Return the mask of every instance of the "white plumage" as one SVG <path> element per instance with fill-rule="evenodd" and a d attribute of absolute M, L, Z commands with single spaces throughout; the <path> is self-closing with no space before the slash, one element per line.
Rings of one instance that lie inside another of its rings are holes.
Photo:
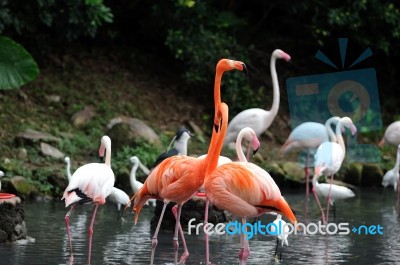
<path fill-rule="evenodd" d="M 276 116 L 278 112 L 279 107 L 280 95 L 278 79 L 276 71 L 276 59 L 283 59 L 288 62 L 291 58 L 289 55 L 281 50 L 275 49 L 272 54 L 270 64 L 270 68 L 272 80 L 273 90 L 273 101 L 272 105 L 271 110 L 268 111 L 260 108 L 251 108 L 243 111 L 236 115 L 229 123 L 226 136 L 224 141 L 224 145 L 233 146 L 241 129 L 247 127 L 251 127 L 255 132 L 258 137 L 266 130 L 268 129 Z"/>
<path fill-rule="evenodd" d="M 142 183 L 136 179 L 136 174 L 137 170 L 140 166 L 141 165 L 144 167 L 141 162 L 137 156 L 133 156 L 130 158 L 130 162 L 133 164 L 130 175 L 130 182 L 133 193 L 135 193 L 140 189 L 142 188 L 143 184 L 144 183 Z M 156 205 L 156 200 L 154 199 L 149 199 L 146 203 L 146 205 L 151 205 L 149 206 L 155 207 Z"/>
<path fill-rule="evenodd" d="M 386 188 L 386 187 L 391 185 L 394 187 L 394 191 L 397 191 L 397 187 L 399 179 L 399 174 L 400 156 L 400 145 L 398 145 L 397 153 L 396 157 L 396 161 L 393 169 L 391 169 L 385 173 L 385 174 L 382 181 L 382 185 Z"/>
<path fill-rule="evenodd" d="M 384 135 L 379 143 L 379 146 L 383 146 L 385 144 L 399 145 L 400 143 L 400 121 L 396 121 L 392 123 L 386 128 Z"/>

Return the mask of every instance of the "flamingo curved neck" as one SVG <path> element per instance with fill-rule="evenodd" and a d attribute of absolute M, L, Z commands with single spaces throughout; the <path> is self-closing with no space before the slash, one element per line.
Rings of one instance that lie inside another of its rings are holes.
<path fill-rule="evenodd" d="M 107 146 L 106 149 L 105 160 L 105 164 L 111 167 L 111 146 Z"/>
<path fill-rule="evenodd" d="M 213 171 L 217 168 L 218 162 L 219 157 L 222 149 L 224 139 L 226 134 L 228 123 L 228 107 L 225 103 L 221 103 L 220 107 L 222 116 L 221 118 L 222 122 L 219 132 L 217 132 L 214 127 L 213 130 L 212 138 L 208 152 L 205 160 L 207 164 L 206 175 L 207 176 Z"/>
<path fill-rule="evenodd" d="M 345 155 L 345 153 L 346 153 L 344 141 L 341 131 L 343 127 L 342 121 L 339 121 L 336 127 L 336 134 L 337 142 L 341 147 Z"/>
<path fill-rule="evenodd" d="M 139 163 L 134 163 L 134 164 L 131 170 L 130 176 L 130 180 L 132 188 L 135 186 L 135 182 L 137 181 L 136 178 L 136 173 L 139 165 L 137 164 Z"/>
<path fill-rule="evenodd" d="M 399 172 L 400 158 L 400 146 L 397 151 L 396 162 L 394 167 L 394 171 L 397 172 Z"/>
<path fill-rule="evenodd" d="M 67 172 L 66 171 L 67 175 L 68 181 L 70 181 L 72 176 L 71 175 L 70 166 L 70 162 L 67 162 L 66 170 Z"/>
<path fill-rule="evenodd" d="M 328 133 L 330 141 L 333 142 L 337 142 L 337 138 L 335 133 L 332 129 L 331 125 L 334 124 L 338 125 L 337 124 L 340 119 L 341 118 L 334 116 L 336 117 L 332 117 L 326 121 L 325 126 L 326 129 Z"/>
<path fill-rule="evenodd" d="M 214 97 L 215 115 L 216 115 L 218 111 L 218 108 L 221 103 L 221 95 L 220 91 L 221 81 L 223 73 L 223 71 L 221 71 L 217 66 L 216 73 L 214 87 Z M 216 117 L 213 118 L 216 119 Z"/>
<path fill-rule="evenodd" d="M 274 54 L 271 59 L 270 66 L 271 75 L 273 88 L 273 101 L 272 106 L 270 110 L 272 117 L 275 117 L 277 114 L 279 109 L 280 99 L 280 93 L 278 79 L 276 69 L 276 57 Z"/>
<path fill-rule="evenodd" d="M 242 141 L 244 137 L 244 132 L 242 131 L 241 130 L 238 136 L 235 145 L 236 143 L 236 148 L 237 154 L 239 161 L 247 162 L 247 158 L 246 158 L 242 148 Z"/>

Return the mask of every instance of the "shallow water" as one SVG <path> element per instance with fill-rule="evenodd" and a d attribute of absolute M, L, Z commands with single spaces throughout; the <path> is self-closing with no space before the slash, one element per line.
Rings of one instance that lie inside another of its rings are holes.
<path fill-rule="evenodd" d="M 399 212 L 396 206 L 392 189 L 362 189 L 357 191 L 355 198 L 337 202 L 337 216 L 336 223 L 347 222 L 350 228 L 361 225 L 382 225 L 384 235 L 360 235 L 351 231 L 346 235 L 307 235 L 301 234 L 288 236 L 289 246 L 284 248 L 281 264 L 394 264 L 400 261 L 400 235 Z M 36 239 L 36 243 L 0 245 L 0 264 L 66 264 L 69 257 L 68 240 L 65 231 L 64 217 L 67 210 L 61 200 L 51 202 L 26 202 L 25 207 L 28 235 Z M 133 219 L 128 212 L 124 213 L 124 222 L 117 220 L 117 211 L 111 203 L 99 208 L 94 229 L 92 253 L 92 264 L 148 264 L 150 257 L 150 220 L 153 212 L 151 208 L 145 208 L 141 213 L 138 224 L 134 226 Z M 76 207 L 71 217 L 71 226 L 75 264 L 85 264 L 87 257 L 87 229 L 90 222 L 93 207 L 88 205 Z M 216 264 L 238 264 L 237 255 L 239 243 L 239 236 L 225 235 L 210 237 L 210 251 L 211 261 Z M 289 191 L 284 193 L 286 199 L 295 211 L 299 222 L 307 224 L 319 221 L 319 211 L 312 195 L 307 200 L 303 193 Z M 275 237 L 268 235 L 257 235 L 250 239 L 251 254 L 247 264 L 276 264 L 273 255 L 276 243 Z M 161 232 L 155 258 L 155 264 L 173 264 L 172 233 Z M 204 264 L 204 235 L 186 235 L 190 256 L 185 264 Z M 275 217 L 267 216 L 262 218 L 263 223 L 272 222 Z"/>

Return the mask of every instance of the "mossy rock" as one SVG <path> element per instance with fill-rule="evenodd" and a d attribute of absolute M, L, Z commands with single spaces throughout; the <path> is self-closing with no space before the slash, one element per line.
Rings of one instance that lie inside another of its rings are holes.
<path fill-rule="evenodd" d="M 363 164 L 362 172 L 361 185 L 361 186 L 365 186 L 372 187 L 372 186 L 379 187 L 381 186 L 382 179 L 384 174 L 382 169 L 381 168 L 378 164 Z"/>
<path fill-rule="evenodd" d="M 344 170 L 345 172 L 343 180 L 346 183 L 357 186 L 361 185 L 362 178 L 363 164 L 359 163 L 349 163 L 351 164 L 347 164 Z"/>
<path fill-rule="evenodd" d="M 10 179 L 10 181 L 11 187 L 14 193 L 15 193 L 20 197 L 28 197 L 36 193 L 38 193 L 37 188 L 32 184 L 25 178 L 21 176 L 15 176 Z"/>
<path fill-rule="evenodd" d="M 294 162 L 284 162 L 281 166 L 282 166 L 282 168 L 285 173 L 286 180 L 290 180 L 292 182 L 304 184 L 305 182 L 305 174 L 304 169 L 300 163 Z"/>

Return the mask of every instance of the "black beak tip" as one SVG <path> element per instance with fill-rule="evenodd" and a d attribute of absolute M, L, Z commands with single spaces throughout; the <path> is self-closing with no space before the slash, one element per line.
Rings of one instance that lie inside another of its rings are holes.
<path fill-rule="evenodd" d="M 216 132 L 219 132 L 219 126 L 215 124 L 214 123 L 214 128 Z"/>
<path fill-rule="evenodd" d="M 243 71 L 244 73 L 248 78 L 249 74 L 248 76 L 248 71 L 247 67 L 243 62 Z"/>
<path fill-rule="evenodd" d="M 258 152 L 259 148 L 258 148 L 254 150 L 253 151 L 253 156 Z"/>

